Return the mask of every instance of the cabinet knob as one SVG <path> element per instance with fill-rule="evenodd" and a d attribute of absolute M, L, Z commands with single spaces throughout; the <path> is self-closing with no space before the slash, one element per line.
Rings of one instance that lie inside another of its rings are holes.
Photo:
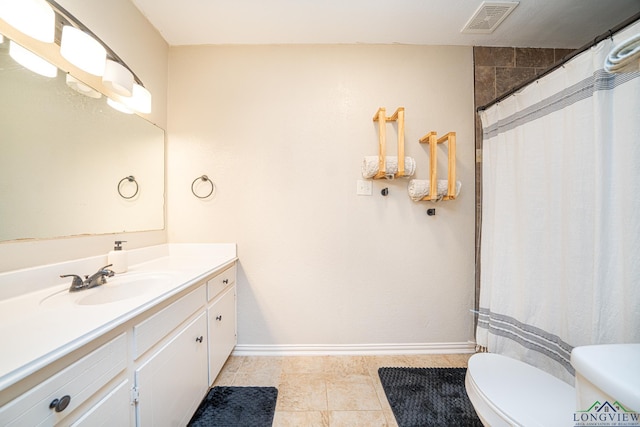
<path fill-rule="evenodd" d="M 221 321 L 222 319 L 222 315 L 218 315 L 217 317 L 216 315 L 216 320 Z"/>
<path fill-rule="evenodd" d="M 196 342 L 202 343 L 203 341 L 203 336 L 200 336 L 196 338 Z"/>
<path fill-rule="evenodd" d="M 71 398 L 69 395 L 65 395 L 59 399 L 54 399 L 50 404 L 49 409 L 53 409 L 57 412 L 61 412 L 66 409 L 70 402 Z"/>
<path fill-rule="evenodd" d="M 228 284 L 229 280 L 227 279 L 223 279 L 223 284 Z"/>

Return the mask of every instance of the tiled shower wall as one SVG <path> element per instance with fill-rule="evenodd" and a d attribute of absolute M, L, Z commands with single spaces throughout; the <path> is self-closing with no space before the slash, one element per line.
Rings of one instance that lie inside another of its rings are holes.
<path fill-rule="evenodd" d="M 474 47 L 473 52 L 474 56 L 475 108 L 485 105 L 520 84 L 536 76 L 574 50 L 567 49 L 516 48 L 506 47 Z M 476 180 L 476 310 L 478 307 L 480 279 L 480 232 L 482 208 L 482 129 L 479 116 L 476 112 L 475 118 Z"/>

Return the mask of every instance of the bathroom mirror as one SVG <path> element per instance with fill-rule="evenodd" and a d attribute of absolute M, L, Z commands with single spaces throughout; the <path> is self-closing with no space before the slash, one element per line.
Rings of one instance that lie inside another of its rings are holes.
<path fill-rule="evenodd" d="M 66 84 L 66 74 L 60 69 L 56 78 L 43 77 L 22 67 L 9 56 L 9 41 L 5 38 L 0 50 L 0 241 L 51 238 L 66 236 L 157 230 L 164 228 L 164 131 L 136 114 L 125 114 L 108 107 L 105 97 L 94 99 L 73 90 Z"/>

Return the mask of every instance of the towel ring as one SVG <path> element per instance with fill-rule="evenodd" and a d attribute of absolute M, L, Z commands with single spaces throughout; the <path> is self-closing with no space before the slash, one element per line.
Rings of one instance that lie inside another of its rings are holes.
<path fill-rule="evenodd" d="M 120 196 L 125 199 L 131 199 L 137 195 L 139 190 L 139 186 L 134 176 L 132 175 L 124 178 L 119 181 L 117 188 L 117 190 Z M 121 188 L 121 186 L 124 181 L 133 182 L 135 185 L 135 192 L 130 196 L 126 196 L 122 193 Z"/>
<path fill-rule="evenodd" d="M 191 190 L 195 197 L 199 198 L 200 199 L 205 199 L 212 195 L 215 189 L 215 185 L 212 180 L 207 177 L 207 175 L 202 175 L 201 177 L 197 177 L 192 183 L 191 186 Z M 204 182 L 209 182 L 211 186 L 211 189 L 206 195 L 202 196 L 197 194 L 194 187 L 196 183 L 198 180 L 202 180 Z"/>

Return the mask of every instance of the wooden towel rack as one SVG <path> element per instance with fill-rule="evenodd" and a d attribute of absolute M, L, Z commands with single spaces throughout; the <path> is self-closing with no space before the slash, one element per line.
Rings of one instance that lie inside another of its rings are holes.
<path fill-rule="evenodd" d="M 404 134 L 404 107 L 400 107 L 389 117 L 386 116 L 386 110 L 384 107 L 380 107 L 375 114 L 373 118 L 373 122 L 377 121 L 379 125 L 379 142 L 378 165 L 378 172 L 372 179 L 379 179 L 387 177 L 385 169 L 386 145 L 386 121 L 398 121 L 398 142 L 397 146 L 398 152 L 398 170 L 394 175 L 395 178 L 405 176 Z"/>
<path fill-rule="evenodd" d="M 440 199 L 437 188 L 437 145 L 448 141 L 448 185 L 447 194 L 440 200 L 452 200 L 456 198 L 456 132 L 450 132 L 437 139 L 437 133 L 433 131 L 419 139 L 419 143 L 429 143 L 430 149 L 430 190 L 429 195 L 420 200 L 429 200 L 431 201 Z"/>

